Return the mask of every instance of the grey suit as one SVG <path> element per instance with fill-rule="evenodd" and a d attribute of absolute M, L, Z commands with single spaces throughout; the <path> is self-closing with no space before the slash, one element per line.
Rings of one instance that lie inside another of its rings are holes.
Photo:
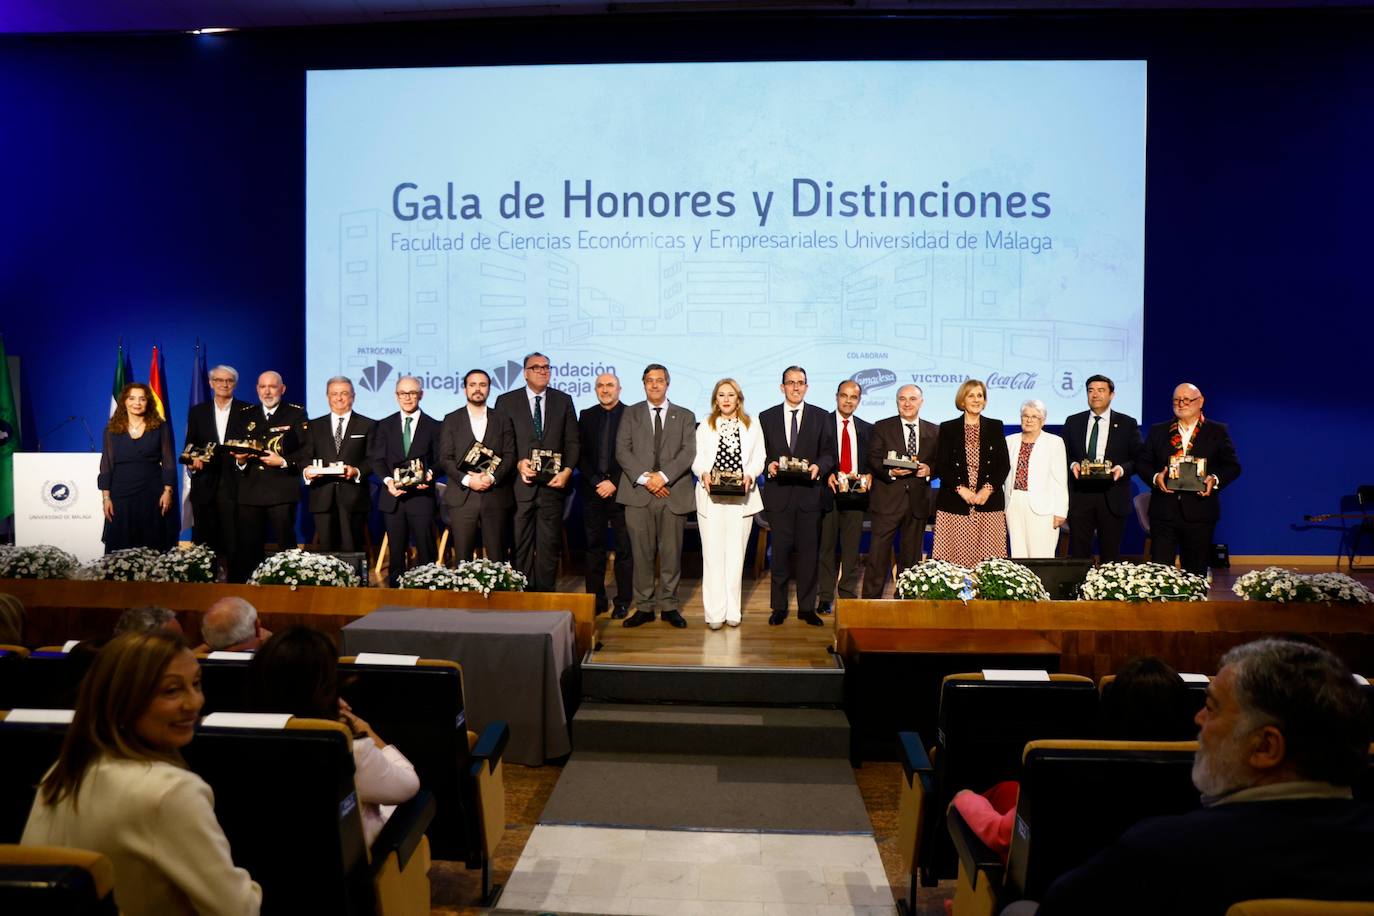
<path fill-rule="evenodd" d="M 637 612 L 660 613 L 679 610 L 677 597 L 685 516 L 695 510 L 694 488 L 690 469 L 695 456 L 695 416 L 690 410 L 669 402 L 663 413 L 663 431 L 657 465 L 669 483 L 670 495 L 666 498 L 656 497 L 638 483 L 640 477 L 656 469 L 652 412 L 647 400 L 626 408 L 616 436 L 616 460 L 622 469 L 616 499 L 626 507 L 626 524 L 629 531 L 634 563 L 633 585 Z M 659 569 L 659 587 L 655 594 L 654 572 L 656 555 Z"/>

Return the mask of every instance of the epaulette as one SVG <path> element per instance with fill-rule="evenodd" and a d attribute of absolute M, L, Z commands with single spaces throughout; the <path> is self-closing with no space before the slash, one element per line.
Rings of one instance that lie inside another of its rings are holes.
<path fill-rule="evenodd" d="M 301 405 L 288 402 L 283 402 L 283 406 L 291 407 L 299 410 L 303 410 L 303 407 Z"/>

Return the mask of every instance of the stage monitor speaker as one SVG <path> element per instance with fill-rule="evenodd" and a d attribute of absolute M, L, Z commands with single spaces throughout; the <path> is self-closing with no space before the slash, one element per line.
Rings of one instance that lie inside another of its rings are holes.
<path fill-rule="evenodd" d="M 1013 561 L 1032 570 L 1044 585 L 1052 600 L 1077 600 L 1083 583 L 1093 564 L 1091 559 L 1059 558 L 1021 558 Z"/>
<path fill-rule="evenodd" d="M 1213 544 L 1211 550 L 1211 554 L 1209 566 L 1212 568 L 1229 569 L 1230 565 L 1228 544 Z"/>

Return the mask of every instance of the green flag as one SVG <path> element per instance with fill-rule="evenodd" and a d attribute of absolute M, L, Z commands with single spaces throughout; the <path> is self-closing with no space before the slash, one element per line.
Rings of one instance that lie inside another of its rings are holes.
<path fill-rule="evenodd" d="M 14 513 L 13 482 L 13 455 L 18 449 L 20 437 L 19 415 L 15 400 L 3 338 L 0 335 L 0 520 L 10 516 Z"/>
<path fill-rule="evenodd" d="M 114 414 L 117 408 L 119 395 L 125 385 L 133 381 L 132 369 L 130 359 L 123 349 L 121 338 L 117 350 L 117 361 L 112 389 L 110 409 L 110 417 Z"/>

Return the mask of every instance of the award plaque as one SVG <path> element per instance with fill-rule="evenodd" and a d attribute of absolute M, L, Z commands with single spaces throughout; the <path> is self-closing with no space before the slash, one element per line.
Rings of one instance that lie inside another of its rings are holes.
<path fill-rule="evenodd" d="M 1170 458 L 1169 466 L 1165 475 L 1165 484 L 1171 490 L 1181 492 L 1201 492 L 1206 489 L 1206 459 L 1189 456 L 1174 456 Z"/>
<path fill-rule="evenodd" d="M 397 489 L 407 490 L 415 488 L 426 483 L 428 479 L 427 471 L 422 458 L 414 458 L 403 465 L 393 469 L 392 482 Z"/>
<path fill-rule="evenodd" d="M 844 505 L 851 505 L 865 502 L 869 492 L 865 484 L 864 474 L 837 472 L 835 496 L 836 501 Z"/>
<path fill-rule="evenodd" d="M 813 466 L 807 459 L 787 456 L 782 456 L 778 460 L 777 480 L 792 483 L 812 483 L 811 471 Z"/>
<path fill-rule="evenodd" d="M 461 469 L 469 473 L 493 475 L 503 460 L 494 451 L 480 442 L 474 442 L 465 455 L 461 463 Z"/>
<path fill-rule="evenodd" d="M 311 464 L 311 468 L 314 473 L 312 476 L 317 478 L 323 476 L 344 476 L 346 472 L 345 463 L 341 461 L 327 463 L 320 459 L 314 459 Z"/>
<path fill-rule="evenodd" d="M 536 483 L 547 484 L 562 470 L 562 456 L 560 452 L 542 449 L 533 449 L 529 459 L 533 468 Z"/>
<path fill-rule="evenodd" d="M 1113 462 L 1104 459 L 1099 461 L 1095 460 L 1084 460 L 1079 462 L 1079 480 L 1109 481 L 1113 480 Z"/>
<path fill-rule="evenodd" d="M 722 471 L 712 470 L 707 477 L 710 483 L 710 494 L 713 498 L 718 497 L 741 497 L 746 495 L 742 473 L 734 471 Z"/>
<path fill-rule="evenodd" d="M 902 455 L 890 450 L 884 460 L 883 465 L 888 467 L 918 471 L 921 466 L 921 462 L 917 459 L 906 455 Z"/>
<path fill-rule="evenodd" d="M 197 459 L 207 463 L 212 460 L 217 444 L 213 442 L 198 446 L 188 442 L 179 458 L 179 464 L 190 465 Z"/>
<path fill-rule="evenodd" d="M 245 439 L 227 439 L 222 447 L 226 450 L 235 453 L 253 455 L 261 457 L 271 453 L 259 440 Z"/>

